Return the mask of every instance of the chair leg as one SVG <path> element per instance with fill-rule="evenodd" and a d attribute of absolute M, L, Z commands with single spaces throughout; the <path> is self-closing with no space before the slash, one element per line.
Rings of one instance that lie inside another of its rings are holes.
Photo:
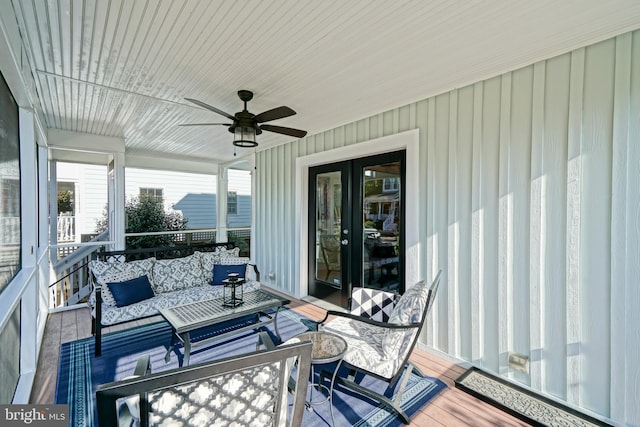
<path fill-rule="evenodd" d="M 400 383 L 397 390 L 396 394 L 393 400 L 394 404 L 399 406 L 402 395 L 410 377 L 411 372 L 415 369 L 421 374 L 422 374 L 411 362 L 408 362 L 406 367 L 401 377 Z M 421 375 L 419 376 L 425 376 Z"/>
<path fill-rule="evenodd" d="M 410 424 L 410 418 L 403 409 L 399 405 L 399 395 L 401 398 L 402 390 L 400 390 L 396 399 L 392 400 L 385 396 L 365 388 L 351 379 L 350 378 L 336 377 L 335 380 L 338 383 L 359 393 L 383 404 L 395 412 L 404 424 Z"/>
<path fill-rule="evenodd" d="M 101 348 L 102 328 L 100 323 L 96 319 L 95 324 L 95 333 L 94 337 L 95 341 L 95 356 L 97 357 L 101 355 Z"/>

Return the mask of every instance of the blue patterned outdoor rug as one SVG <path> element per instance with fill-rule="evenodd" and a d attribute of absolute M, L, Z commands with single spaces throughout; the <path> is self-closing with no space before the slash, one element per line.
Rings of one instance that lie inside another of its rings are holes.
<path fill-rule="evenodd" d="M 63 344 L 61 350 L 55 404 L 70 404 L 70 426 L 75 427 L 98 427 L 97 414 L 95 408 L 95 392 L 97 385 L 121 379 L 132 374 L 139 356 L 150 354 L 152 372 L 158 372 L 178 367 L 178 352 L 172 352 L 170 363 L 165 363 L 164 357 L 171 335 L 171 329 L 165 321 L 103 335 L 102 356 L 94 358 L 94 341 L 92 337 Z M 399 426 L 403 423 L 393 413 L 377 403 L 349 390 L 336 385 L 333 398 L 336 427 L 351 426 Z M 243 332 L 226 341 L 222 340 L 211 346 L 195 347 L 191 354 L 191 365 L 220 358 L 255 351 L 258 335 L 253 332 Z M 401 405 L 411 417 L 415 413 L 447 386 L 442 381 L 432 378 L 412 375 L 403 396 Z M 308 320 L 288 309 L 282 309 L 278 316 L 278 329 L 284 340 L 307 330 Z M 305 411 L 303 422 L 304 427 L 326 426 L 331 425 L 329 403 L 314 405 L 314 411 Z M 386 383 L 366 376 L 362 383 L 381 392 L 386 388 Z M 271 325 L 267 329 L 272 333 Z M 225 324 L 223 328 L 231 327 Z"/>

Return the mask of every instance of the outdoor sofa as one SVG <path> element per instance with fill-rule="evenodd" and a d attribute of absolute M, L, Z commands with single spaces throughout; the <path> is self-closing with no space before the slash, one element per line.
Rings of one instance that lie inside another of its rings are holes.
<path fill-rule="evenodd" d="M 92 333 L 95 338 L 95 356 L 101 355 L 102 337 L 102 328 L 104 327 L 158 315 L 161 309 L 208 299 L 221 298 L 223 294 L 222 280 L 227 278 L 228 273 L 234 272 L 245 278 L 244 292 L 248 292 L 259 288 L 260 273 L 255 265 L 250 263 L 249 257 L 239 257 L 239 250 L 226 243 L 210 243 L 186 246 L 99 252 L 94 253 L 89 263 L 90 279 L 93 289 L 88 302 L 92 316 Z"/>

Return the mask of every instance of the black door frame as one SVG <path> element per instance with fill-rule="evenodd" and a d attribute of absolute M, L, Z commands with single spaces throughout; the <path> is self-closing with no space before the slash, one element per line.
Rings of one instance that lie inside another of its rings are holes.
<path fill-rule="evenodd" d="M 309 168 L 308 193 L 308 273 L 309 295 L 316 297 L 346 308 L 353 286 L 363 286 L 361 272 L 363 256 L 363 235 L 362 204 L 364 199 L 362 171 L 364 167 L 393 162 L 399 162 L 401 182 L 400 189 L 400 212 L 403 218 L 399 222 L 399 238 L 401 243 L 398 252 L 400 293 L 404 293 L 405 273 L 405 247 L 406 177 L 406 148 L 396 151 L 346 160 L 315 166 Z M 345 238 L 350 242 L 342 247 L 340 256 L 342 267 L 341 285 L 339 288 L 328 282 L 316 280 L 316 250 L 317 246 L 316 235 L 316 176 L 321 173 L 340 171 L 342 175 L 342 207 L 340 236 L 341 240 Z M 356 260 L 358 264 L 357 272 L 354 267 Z M 343 233 L 346 228 L 348 235 Z"/>
<path fill-rule="evenodd" d="M 316 188 L 316 177 L 320 174 L 331 172 L 341 172 L 341 183 L 342 187 L 341 202 L 341 216 L 340 239 L 343 239 L 343 229 L 351 230 L 351 215 L 345 215 L 345 212 L 351 212 L 353 208 L 352 203 L 352 193 L 349 160 L 311 167 L 309 173 L 308 228 L 308 241 L 309 267 L 308 271 L 309 287 L 309 294 L 340 306 L 346 307 L 351 288 L 348 280 L 351 276 L 351 261 L 349 247 L 351 243 L 351 233 L 347 234 L 349 245 L 340 245 L 340 257 L 342 268 L 341 273 L 341 285 L 338 287 L 328 282 L 316 280 L 315 273 L 315 261 L 317 244 L 316 237 L 316 203 L 317 199 Z"/>

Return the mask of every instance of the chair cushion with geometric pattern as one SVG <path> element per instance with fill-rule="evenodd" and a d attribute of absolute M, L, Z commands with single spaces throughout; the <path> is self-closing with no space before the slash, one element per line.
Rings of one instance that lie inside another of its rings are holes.
<path fill-rule="evenodd" d="M 352 291 L 351 302 L 351 314 L 365 317 L 377 321 L 388 322 L 395 305 L 398 295 L 394 293 L 374 289 L 359 287 L 354 287 Z"/>

